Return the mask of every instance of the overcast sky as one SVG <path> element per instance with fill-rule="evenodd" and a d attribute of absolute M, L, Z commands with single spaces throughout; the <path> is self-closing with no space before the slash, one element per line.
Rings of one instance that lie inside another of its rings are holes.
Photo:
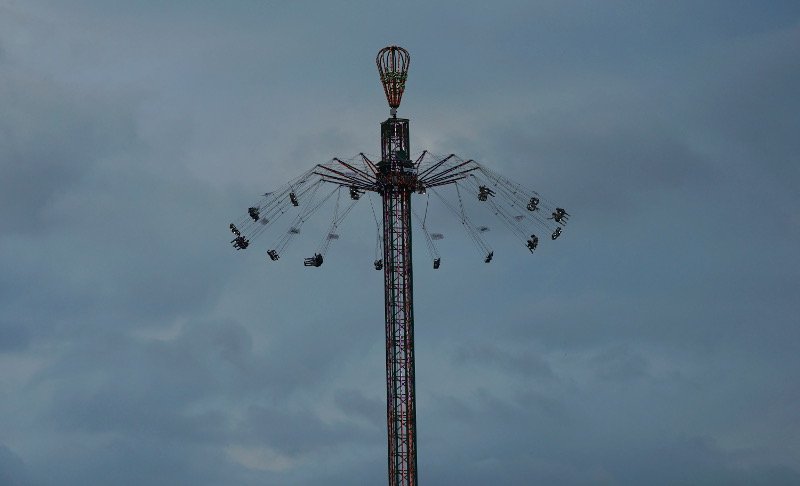
<path fill-rule="evenodd" d="M 496 256 L 488 266 L 453 222 L 443 223 L 442 268 L 433 272 L 420 237 L 415 242 L 415 302 L 420 483 L 430 485 L 752 485 L 800 484 L 800 162 L 800 3 L 793 1 L 678 1 L 378 2 L 0 0 L 0 486 L 158 485 L 377 485 L 387 481 L 382 276 L 372 268 L 375 227 L 368 210 L 354 211 L 319 270 L 300 266 L 324 233 L 323 226 L 305 229 L 278 263 L 266 260 L 265 251 L 284 228 L 276 228 L 242 252 L 232 250 L 227 226 L 263 194 L 329 157 L 379 152 L 379 123 L 389 115 L 373 59 L 380 48 L 395 43 L 411 51 L 411 70 L 400 114 L 411 119 L 412 153 L 427 149 L 476 159 L 567 208 L 572 217 L 563 237 L 530 254 L 498 225 L 488 235 Z"/>

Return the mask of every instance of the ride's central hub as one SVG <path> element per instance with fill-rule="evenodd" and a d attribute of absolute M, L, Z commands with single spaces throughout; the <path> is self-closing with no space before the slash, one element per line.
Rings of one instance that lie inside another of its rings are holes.
<path fill-rule="evenodd" d="M 418 181 L 417 174 L 412 167 L 411 172 L 394 172 L 380 173 L 377 177 L 378 184 L 384 189 L 383 193 L 388 189 L 402 190 L 406 189 L 411 192 L 420 190 L 420 186 Z"/>
<path fill-rule="evenodd" d="M 410 158 L 410 149 L 409 120 L 401 118 L 392 117 L 381 123 L 381 161 L 377 166 L 383 170 L 392 170 L 413 167 Z"/>
<path fill-rule="evenodd" d="M 401 118 L 392 117 L 381 123 L 381 160 L 377 165 L 378 169 L 377 180 L 383 187 L 406 188 L 414 190 L 418 187 L 417 172 L 414 164 L 410 159 L 409 155 L 410 151 L 409 120 Z"/>

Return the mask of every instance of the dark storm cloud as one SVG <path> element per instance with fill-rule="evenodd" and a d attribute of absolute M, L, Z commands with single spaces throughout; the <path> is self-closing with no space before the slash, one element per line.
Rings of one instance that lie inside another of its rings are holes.
<path fill-rule="evenodd" d="M 195 410 L 211 382 L 221 397 L 236 392 L 242 381 L 237 379 L 243 358 L 238 352 L 231 356 L 231 347 L 224 335 L 238 332 L 236 326 L 229 323 L 195 323 L 187 334 L 180 334 L 172 341 L 123 339 L 112 334 L 85 341 L 62 353 L 58 368 L 39 375 L 38 382 L 52 389 L 55 396 L 54 406 L 48 412 L 54 425 L 73 431 L 110 433 L 126 436 L 140 435 L 154 439 L 205 442 L 225 437 L 227 417 L 213 406 L 207 409 Z M 70 376 L 87 376 L 84 381 L 69 380 Z M 197 335 L 196 328 L 206 329 L 207 334 Z"/>
<path fill-rule="evenodd" d="M 85 439 L 79 444 L 67 442 L 58 444 L 60 449 L 51 463 L 42 465 L 37 472 L 38 484 L 116 484 L 133 486 L 139 484 L 168 485 L 187 481 L 193 484 L 209 486 L 230 481 L 244 484 L 248 478 L 216 453 L 206 448 L 183 444 L 166 443 L 140 437 L 106 439 L 90 445 Z"/>
<path fill-rule="evenodd" d="M 463 365 L 494 365 L 506 372 L 513 373 L 519 373 L 526 376 L 535 376 L 544 379 L 552 376 L 552 371 L 546 362 L 538 355 L 527 351 L 520 353 L 507 352 L 494 345 L 488 344 L 474 344 L 470 346 L 462 346 L 456 350 L 455 359 L 456 363 Z"/>
<path fill-rule="evenodd" d="M 392 42 L 410 48 L 414 61 L 401 113 L 413 115 L 412 146 L 475 158 L 567 207 L 574 215 L 564 237 L 529 256 L 492 223 L 496 261 L 486 266 L 459 230 L 459 221 L 430 216 L 444 231 L 442 269 L 415 268 L 420 481 L 432 484 L 797 484 L 800 438 L 796 420 L 798 259 L 797 167 L 799 11 L 793 3 L 754 4 L 655 2 L 611 6 L 588 2 L 505 2 L 472 6 L 407 2 L 387 32 L 383 5 L 365 1 L 358 5 L 185 2 L 102 2 L 84 0 L 66 9 L 56 1 L 17 2 L 0 7 L 0 197 L 3 209 L 0 250 L 0 483 L 45 485 L 122 484 L 378 484 L 385 481 L 385 397 L 382 281 L 371 265 L 375 232 L 368 207 L 348 222 L 321 270 L 298 265 L 327 225 L 326 217 L 310 222 L 286 257 L 274 264 L 263 256 L 277 234 L 253 242 L 253 250 L 232 252 L 226 227 L 259 195 L 329 157 L 377 151 L 377 123 L 387 114 L 372 60 L 377 49 Z"/>
<path fill-rule="evenodd" d="M 382 433 L 379 429 L 373 428 L 368 432 L 354 422 L 346 422 L 327 424 L 312 412 L 300 409 L 287 410 L 275 407 L 253 407 L 248 410 L 242 424 L 243 434 L 247 442 L 264 443 L 279 451 L 290 455 L 305 454 L 321 449 L 329 449 L 333 447 L 341 447 L 353 442 L 379 438 Z"/>
<path fill-rule="evenodd" d="M 566 388 L 560 392 L 561 401 L 523 394 L 514 401 L 505 401 L 482 391 L 457 404 L 449 400 L 438 401 L 442 405 L 432 407 L 435 420 L 458 417 L 461 426 L 448 429 L 443 437 L 424 437 L 435 460 L 425 461 L 421 467 L 429 481 L 439 484 L 483 484 L 501 475 L 511 484 L 534 482 L 569 484 L 591 484 L 607 482 L 626 484 L 650 483 L 659 484 L 676 484 L 698 482 L 702 484 L 750 484 L 763 478 L 766 484 L 791 484 L 799 474 L 790 468 L 773 465 L 748 465 L 741 454 L 725 452 L 712 440 L 689 433 L 676 437 L 664 436 L 664 425 L 652 424 L 648 426 L 660 432 L 636 432 L 637 415 L 605 424 L 597 420 L 592 405 L 598 402 L 572 395 L 579 390 Z M 471 443 L 472 447 L 461 447 L 469 434 L 481 437 L 480 443 Z M 454 461 L 465 465 L 457 470 L 446 466 Z M 521 423 L 531 424 L 530 428 L 522 429 L 514 426 Z M 619 413 L 623 415 L 631 411 L 621 407 Z"/>
<path fill-rule="evenodd" d="M 0 124 L 0 157 L 3 161 L 0 177 L 0 203 L 6 209 L 1 230 L 5 234 L 25 232 L 39 232 L 59 222 L 48 214 L 48 210 L 57 198 L 74 189 L 79 180 L 106 155 L 126 149 L 135 139 L 132 116 L 125 112 L 129 107 L 114 100 L 105 100 L 80 91 L 69 90 L 4 62 L 0 80 L 0 102 L 4 107 L 4 115 Z"/>
<path fill-rule="evenodd" d="M 592 363 L 596 368 L 597 377 L 602 380 L 616 381 L 619 380 L 628 380 L 647 377 L 648 362 L 646 358 L 640 354 L 624 347 L 616 347 L 604 350 L 592 359 Z"/>
<path fill-rule="evenodd" d="M 148 321 L 157 325 L 169 324 L 171 317 L 186 311 L 199 312 L 213 293 L 213 281 L 202 277 L 198 259 L 204 260 L 203 251 L 210 243 L 200 239 L 193 243 L 198 228 L 209 223 L 195 220 L 195 208 L 203 197 L 201 187 L 193 191 L 181 184 L 171 185 L 160 183 L 136 170 L 114 176 L 105 168 L 94 168 L 74 190 L 46 209 L 51 217 L 57 216 L 58 223 L 52 226 L 43 224 L 38 229 L 48 235 L 6 240 L 8 272 L 2 277 L 3 298 L 7 299 L 6 314 L 9 318 L 29 323 L 34 319 L 55 311 L 59 318 L 43 320 L 45 326 L 64 324 L 73 329 L 108 328 L 109 320 L 121 325 L 120 318 Z M 128 202 L 143 192 L 149 196 L 134 208 Z M 172 251 L 164 253 L 165 246 L 172 246 Z"/>
<path fill-rule="evenodd" d="M 337 390 L 334 398 L 337 406 L 348 415 L 365 420 L 373 426 L 382 427 L 385 422 L 384 410 L 385 406 L 385 401 L 381 400 L 371 399 L 356 389 Z"/>
<path fill-rule="evenodd" d="M 29 475 L 25 465 L 21 459 L 6 447 L 0 444 L 0 484 L 11 486 L 27 486 L 31 484 Z"/>

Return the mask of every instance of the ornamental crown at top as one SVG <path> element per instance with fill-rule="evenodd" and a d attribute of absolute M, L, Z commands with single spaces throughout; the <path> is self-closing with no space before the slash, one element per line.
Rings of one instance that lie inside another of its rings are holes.
<path fill-rule="evenodd" d="M 388 46 L 380 50 L 376 58 L 376 62 L 381 80 L 388 103 L 393 113 L 399 107 L 405 87 L 405 83 L 407 79 L 407 74 L 410 63 L 410 54 L 404 48 L 397 46 Z"/>

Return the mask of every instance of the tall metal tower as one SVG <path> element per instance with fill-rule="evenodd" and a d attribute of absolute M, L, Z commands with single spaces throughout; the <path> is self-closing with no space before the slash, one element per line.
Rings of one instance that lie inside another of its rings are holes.
<path fill-rule="evenodd" d="M 381 157 L 376 178 L 383 205 L 384 274 L 385 300 L 388 457 L 389 485 L 417 485 L 417 457 L 414 341 L 412 262 L 411 194 L 418 186 L 417 170 L 410 159 L 409 120 L 396 117 L 396 111 L 400 104 L 411 58 L 406 50 L 396 46 L 390 46 L 379 51 L 376 61 L 392 116 L 381 124 Z"/>
<path fill-rule="evenodd" d="M 370 194 L 377 194 L 382 200 L 382 221 L 376 217 L 377 237 L 375 269 L 384 273 L 388 460 L 389 486 L 417 486 L 417 458 L 412 252 L 412 218 L 419 222 L 434 269 L 439 269 L 441 261 L 435 242 L 445 236 L 429 230 L 427 219 L 431 193 L 460 221 L 469 238 L 482 253 L 485 263 L 491 263 L 494 253 L 483 237 L 490 227 L 475 222 L 467 209 L 470 201 L 482 205 L 533 253 L 538 247 L 539 239 L 533 231 L 546 230 L 554 241 L 560 236 L 570 214 L 546 200 L 538 193 L 509 180 L 471 159 L 465 160 L 454 155 L 436 156 L 424 150 L 415 161 L 410 158 L 409 120 L 396 117 L 405 87 L 410 61 L 409 53 L 399 46 L 388 46 L 378 52 L 376 63 L 390 109 L 390 117 L 381 124 L 381 159 L 376 163 L 363 153 L 348 160 L 334 158 L 313 168 L 274 191 L 266 193 L 257 204 L 248 208 L 248 215 L 229 227 L 234 236 L 232 243 L 237 250 L 248 248 L 251 239 L 260 236 L 283 215 L 293 211 L 297 213 L 288 230 L 279 237 L 267 254 L 270 260 L 277 261 L 311 215 L 336 195 L 335 206 L 328 231 L 312 256 L 304 259 L 305 267 L 320 267 L 332 242 L 339 239 L 338 228 L 353 207 L 366 193 L 375 216 Z M 423 217 L 412 211 L 411 197 L 415 192 L 427 198 Z M 449 199 L 438 191 L 443 186 L 455 187 L 456 198 Z M 322 186 L 332 186 L 332 190 L 318 197 Z M 342 191 L 349 195 L 351 201 L 342 203 Z"/>

